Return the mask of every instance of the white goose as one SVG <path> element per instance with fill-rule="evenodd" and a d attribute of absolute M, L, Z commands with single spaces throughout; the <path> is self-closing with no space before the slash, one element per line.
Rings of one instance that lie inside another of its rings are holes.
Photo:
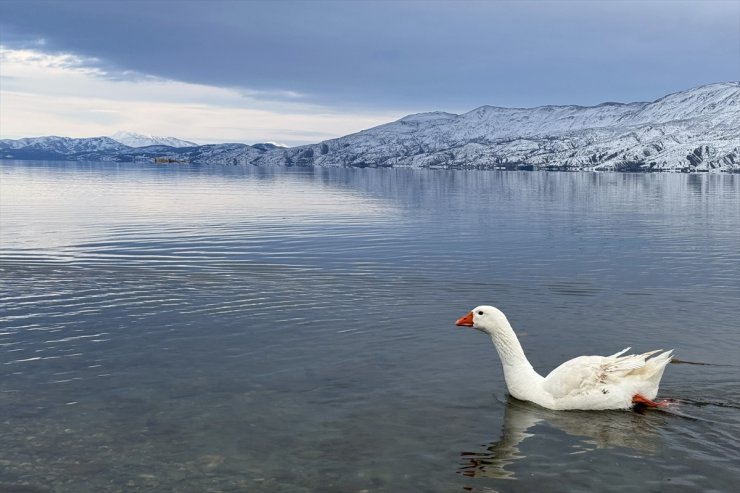
<path fill-rule="evenodd" d="M 663 406 L 662 402 L 654 402 L 662 375 L 667 364 L 671 361 L 672 351 L 663 352 L 653 358 L 647 359 L 662 350 L 652 351 L 637 355 L 624 355 L 630 347 L 610 356 L 581 356 L 565 362 L 544 377 L 537 373 L 526 358 L 521 345 L 505 315 L 493 306 L 479 306 L 457 321 L 455 325 L 471 327 L 490 335 L 502 362 L 506 384 L 510 394 L 517 399 L 533 402 L 543 407 L 554 410 L 588 410 L 629 409 L 637 403 L 651 407 Z"/>

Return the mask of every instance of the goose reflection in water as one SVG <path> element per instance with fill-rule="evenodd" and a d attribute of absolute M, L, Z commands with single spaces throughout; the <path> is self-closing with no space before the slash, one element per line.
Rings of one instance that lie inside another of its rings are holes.
<path fill-rule="evenodd" d="M 480 452 L 461 452 L 462 461 L 457 472 L 465 476 L 504 479 L 516 479 L 515 473 L 506 468 L 513 463 L 526 458 L 519 447 L 527 438 L 537 439 L 535 425 L 548 425 L 564 432 L 573 437 L 584 438 L 571 446 L 571 454 L 587 453 L 597 448 L 625 447 L 646 454 L 656 453 L 660 446 L 660 437 L 657 430 L 666 418 L 662 412 L 651 411 L 648 416 L 637 412 L 619 411 L 552 411 L 527 402 L 518 400 L 509 396 L 506 405 L 501 436 Z M 546 432 L 551 440 L 553 434 Z"/>

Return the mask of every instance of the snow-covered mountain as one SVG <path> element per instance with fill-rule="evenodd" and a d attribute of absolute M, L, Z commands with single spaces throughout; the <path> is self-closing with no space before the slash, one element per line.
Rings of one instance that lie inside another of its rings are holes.
<path fill-rule="evenodd" d="M 648 103 L 603 103 L 594 107 L 572 106 L 545 106 L 534 108 L 508 108 L 484 106 L 463 114 L 435 112 L 410 115 L 393 122 L 339 138 L 299 147 L 284 148 L 269 144 L 226 144 L 182 147 L 167 144 L 142 147 L 122 144 L 108 137 L 81 139 L 54 137 L 0 141 L 0 158 L 129 161 L 161 158 L 210 164 L 253 165 L 458 168 L 553 169 L 578 169 L 640 171 L 676 170 L 689 171 L 740 171 L 740 81 L 707 85 L 669 95 Z"/>
<path fill-rule="evenodd" d="M 262 156 L 261 162 L 327 166 L 400 166 L 417 167 L 529 169 L 533 168 L 619 170 L 640 171 L 676 169 L 702 171 L 740 169 L 740 82 L 731 82 L 704 86 L 673 94 L 649 103 L 604 103 L 593 107 L 571 106 L 546 106 L 534 108 L 507 108 L 484 106 L 460 115 L 439 112 L 411 115 L 396 121 L 347 136 Z"/>
<path fill-rule="evenodd" d="M 182 147 L 193 147 L 198 145 L 198 144 L 173 137 L 163 137 L 123 131 L 119 131 L 110 136 L 111 139 L 128 146 L 137 148 L 155 145 L 161 145 L 179 148 Z"/>
<path fill-rule="evenodd" d="M 122 144 L 108 137 L 76 138 L 49 136 L 48 137 L 28 138 L 14 140 L 6 139 L 0 140 L 0 159 L 59 160 L 88 161 L 108 161 L 121 162 L 144 161 L 152 162 L 157 159 L 165 161 L 227 164 L 231 165 L 246 164 L 256 161 L 264 154 L 285 148 L 263 143 L 251 146 L 243 144 L 220 144 L 189 147 L 176 147 L 164 145 L 153 145 L 145 147 L 133 147 Z"/>
<path fill-rule="evenodd" d="M 74 156 L 92 153 L 100 153 L 110 156 L 130 150 L 130 148 L 108 137 L 99 137 L 75 139 L 75 138 L 51 136 L 32 138 L 25 138 L 16 140 L 4 139 L 0 140 L 0 158 L 25 159 L 66 160 Z"/>

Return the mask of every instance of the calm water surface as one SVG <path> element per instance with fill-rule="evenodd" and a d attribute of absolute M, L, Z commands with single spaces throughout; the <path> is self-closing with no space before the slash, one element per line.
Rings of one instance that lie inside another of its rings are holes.
<path fill-rule="evenodd" d="M 139 164 L 5 162 L 0 167 L 0 492 L 419 492 L 737 491 L 740 468 L 740 175 L 671 175 L 397 170 L 167 167 Z M 583 354 L 611 354 L 629 345 L 638 351 L 675 347 L 679 358 L 711 365 L 670 364 L 660 394 L 678 400 L 667 412 L 552 412 L 507 398 L 500 364 L 490 340 L 478 332 L 454 327 L 454 320 L 481 303 L 495 304 L 507 313 L 535 368 L 546 373 L 564 360 Z"/>

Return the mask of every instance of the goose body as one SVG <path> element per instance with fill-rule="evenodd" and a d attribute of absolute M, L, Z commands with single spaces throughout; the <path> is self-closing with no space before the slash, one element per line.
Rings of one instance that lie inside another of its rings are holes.
<path fill-rule="evenodd" d="M 660 405 L 652 401 L 657 396 L 659 384 L 665 368 L 671 359 L 672 351 L 657 350 L 641 354 L 625 355 L 630 347 L 610 356 L 580 356 L 565 362 L 543 377 L 535 371 L 527 359 L 517 338 L 504 313 L 494 307 L 485 305 L 478 307 L 457 321 L 457 325 L 471 327 L 490 335 L 502 362 L 506 384 L 510 394 L 517 399 L 530 401 L 548 409 L 559 410 L 588 410 L 629 409 L 638 403 L 654 406 Z"/>

